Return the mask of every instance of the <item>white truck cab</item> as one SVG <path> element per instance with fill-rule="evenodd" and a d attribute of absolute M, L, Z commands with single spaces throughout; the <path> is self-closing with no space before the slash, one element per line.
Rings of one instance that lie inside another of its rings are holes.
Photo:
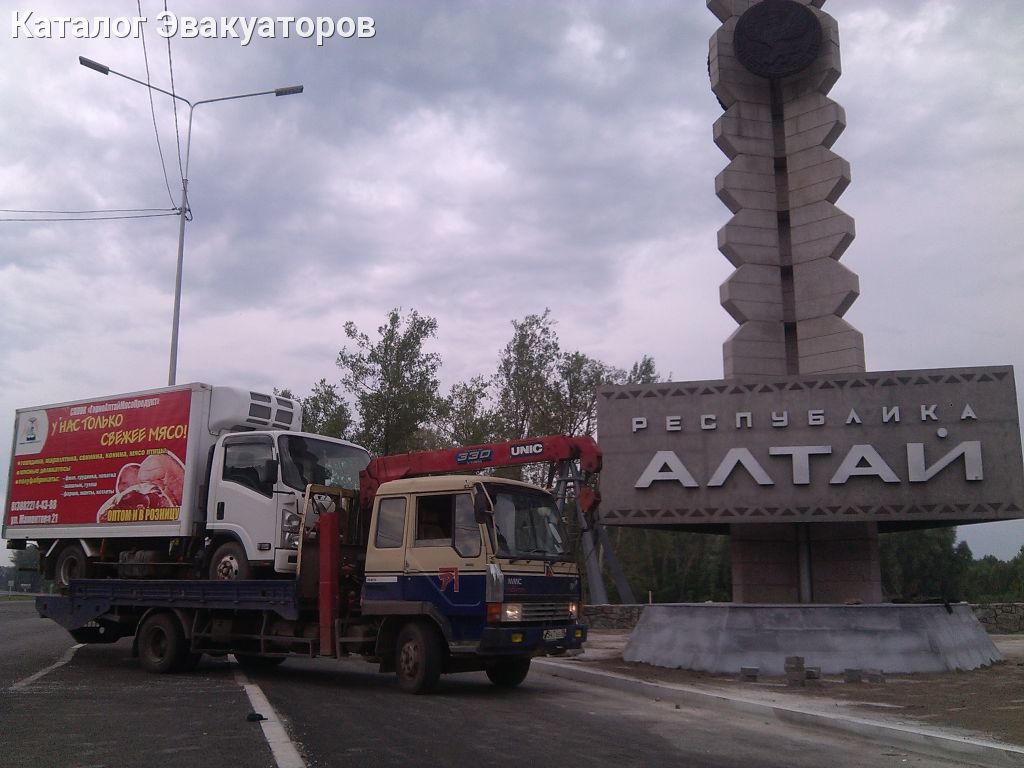
<path fill-rule="evenodd" d="M 371 458 L 366 450 L 348 441 L 305 433 L 276 430 L 230 434 L 220 437 L 213 448 L 208 496 L 206 533 L 211 539 L 210 578 L 249 578 L 254 570 L 271 568 L 278 573 L 294 573 L 297 567 L 300 518 L 306 487 L 311 484 L 358 490 L 359 474 Z"/>

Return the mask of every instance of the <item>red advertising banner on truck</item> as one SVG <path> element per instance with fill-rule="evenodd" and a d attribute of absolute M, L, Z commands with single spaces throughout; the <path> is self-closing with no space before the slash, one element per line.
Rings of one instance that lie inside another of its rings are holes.
<path fill-rule="evenodd" d="M 66 406 L 20 411 L 17 415 L 7 526 L 97 524 L 135 524 L 175 522 L 180 518 L 192 391 L 186 389 L 145 396 L 116 398 Z"/>

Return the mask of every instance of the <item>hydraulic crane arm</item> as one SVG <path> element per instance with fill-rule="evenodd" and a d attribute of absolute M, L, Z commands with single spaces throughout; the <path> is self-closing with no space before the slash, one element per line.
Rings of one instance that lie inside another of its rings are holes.
<path fill-rule="evenodd" d="M 580 471 L 587 474 L 600 471 L 602 460 L 600 448 L 592 438 L 584 436 L 553 435 L 543 437 L 438 450 L 400 454 L 372 459 L 366 469 L 360 473 L 360 494 L 364 504 L 368 504 L 381 484 L 392 480 L 436 474 L 456 473 L 491 468 L 546 462 L 580 461 Z"/>

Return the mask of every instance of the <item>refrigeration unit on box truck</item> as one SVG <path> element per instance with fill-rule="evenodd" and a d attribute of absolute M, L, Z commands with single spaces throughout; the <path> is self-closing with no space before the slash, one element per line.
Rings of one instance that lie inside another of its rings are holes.
<path fill-rule="evenodd" d="M 2 534 L 10 548 L 23 549 L 28 541 L 38 543 L 45 575 L 63 587 L 76 576 L 237 578 L 295 572 L 301 499 L 309 483 L 355 490 L 370 455 L 350 442 L 301 432 L 301 408 L 293 399 L 241 389 L 196 383 L 154 390 L 17 410 Z"/>

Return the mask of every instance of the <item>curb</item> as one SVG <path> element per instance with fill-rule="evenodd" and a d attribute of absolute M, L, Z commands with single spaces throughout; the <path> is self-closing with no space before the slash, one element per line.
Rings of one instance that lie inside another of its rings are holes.
<path fill-rule="evenodd" d="M 922 754 L 948 759 L 969 760 L 975 764 L 1000 768 L 1024 767 L 1024 747 L 976 738 L 959 736 L 933 729 L 903 725 L 851 715 L 828 713 L 795 706 L 769 703 L 686 686 L 645 681 L 595 669 L 587 669 L 578 662 L 534 659 L 534 668 L 542 673 L 587 684 L 595 684 L 623 692 L 676 704 L 703 707 L 712 707 L 761 716 L 771 715 L 782 722 L 828 729 L 906 748 Z"/>

